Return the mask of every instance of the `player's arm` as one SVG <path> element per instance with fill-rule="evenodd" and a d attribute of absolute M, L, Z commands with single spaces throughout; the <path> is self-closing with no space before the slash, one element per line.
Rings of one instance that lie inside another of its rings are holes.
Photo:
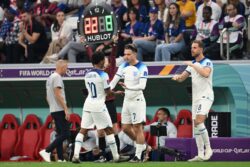
<path fill-rule="evenodd" d="M 122 77 L 123 69 L 122 65 L 121 67 L 120 65 L 119 67 L 116 74 L 115 75 L 111 82 L 110 81 L 110 86 L 111 90 L 114 89 L 117 84 Z"/>
<path fill-rule="evenodd" d="M 64 101 L 64 100 L 61 94 L 62 94 L 61 91 L 62 91 L 60 87 L 56 87 L 55 89 L 54 87 L 54 92 L 56 100 L 57 100 L 64 110 L 65 114 L 65 119 L 69 121 L 70 117 L 70 112 L 69 114 L 68 108 L 65 102 Z"/>
<path fill-rule="evenodd" d="M 113 91 L 109 88 L 108 88 L 104 90 L 106 91 L 105 92 L 107 96 L 113 96 L 118 95 L 122 95 L 125 93 L 122 91 Z"/>
<path fill-rule="evenodd" d="M 182 82 L 187 79 L 190 75 L 190 73 L 189 72 L 185 70 L 185 71 L 182 72 L 182 74 L 178 74 L 173 76 L 172 80 L 179 82 Z"/>
<path fill-rule="evenodd" d="M 62 107 L 64 110 L 66 115 L 68 113 L 68 109 L 66 103 L 64 102 L 64 98 L 62 96 L 62 92 L 61 87 L 55 87 L 54 90 L 55 97 L 56 99 Z"/>
<path fill-rule="evenodd" d="M 208 78 L 211 72 L 211 67 L 209 66 L 201 67 L 196 64 L 194 64 L 190 61 L 187 61 L 183 63 L 191 67 L 196 71 L 202 76 L 206 78 Z"/>
<path fill-rule="evenodd" d="M 140 74 L 139 84 L 135 85 L 132 85 L 128 86 L 123 83 L 124 82 L 119 82 L 119 83 L 124 89 L 137 91 L 142 90 L 144 90 L 146 87 L 147 80 L 148 74 L 148 70 L 146 66 L 144 66 L 141 71 Z"/>
<path fill-rule="evenodd" d="M 140 78 L 139 84 L 131 86 L 126 86 L 123 82 L 119 82 L 120 85 L 125 89 L 137 91 L 140 90 L 144 90 L 146 88 L 147 78 Z"/>

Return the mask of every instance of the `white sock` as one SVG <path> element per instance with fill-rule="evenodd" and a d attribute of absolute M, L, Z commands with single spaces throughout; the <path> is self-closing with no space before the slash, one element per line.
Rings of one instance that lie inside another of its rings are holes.
<path fill-rule="evenodd" d="M 82 133 L 78 133 L 75 140 L 74 156 L 75 158 L 79 158 L 79 155 L 83 142 L 84 135 Z"/>
<path fill-rule="evenodd" d="M 114 161 L 115 160 L 119 159 L 119 156 L 117 147 L 115 139 L 114 134 L 113 134 L 106 136 L 107 143 L 109 146 L 111 150 Z"/>
<path fill-rule="evenodd" d="M 201 135 L 198 128 L 196 127 L 194 127 L 194 133 L 197 147 L 198 151 L 198 156 L 202 158 L 204 157 L 204 143 Z"/>
<path fill-rule="evenodd" d="M 203 140 L 204 144 L 206 149 L 211 149 L 210 142 L 207 129 L 206 128 L 204 124 L 205 123 L 200 123 L 202 124 L 197 125 L 197 127 Z"/>
<path fill-rule="evenodd" d="M 136 152 L 135 156 L 139 159 L 141 159 L 142 152 L 146 149 L 146 145 L 144 144 L 136 144 Z"/>

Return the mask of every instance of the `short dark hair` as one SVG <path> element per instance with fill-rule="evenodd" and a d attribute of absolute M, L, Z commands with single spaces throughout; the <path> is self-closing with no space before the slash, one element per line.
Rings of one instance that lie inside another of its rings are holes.
<path fill-rule="evenodd" d="M 130 14 L 131 12 L 135 14 L 136 16 L 136 20 L 139 20 L 140 18 L 139 11 L 134 7 L 130 7 L 132 8 L 129 8 L 127 13 Z"/>
<path fill-rule="evenodd" d="M 135 45 L 133 44 L 129 44 L 125 45 L 125 48 L 123 49 L 127 49 L 137 53 L 137 49 Z"/>
<path fill-rule="evenodd" d="M 204 48 L 204 45 L 202 41 L 200 40 L 195 40 L 191 43 L 193 44 L 194 43 L 199 44 L 197 45 L 201 48 Z"/>
<path fill-rule="evenodd" d="M 156 111 L 163 111 L 169 118 L 170 116 L 170 110 L 169 112 L 168 108 L 163 107 L 161 108 L 160 108 Z"/>
<path fill-rule="evenodd" d="M 211 15 L 212 13 L 212 8 L 210 6 L 206 6 L 203 8 L 203 12 L 205 10 L 209 12 Z"/>
<path fill-rule="evenodd" d="M 93 65 L 99 64 L 100 62 L 104 60 L 105 56 L 105 54 L 103 52 L 99 51 L 93 53 L 91 61 Z"/>

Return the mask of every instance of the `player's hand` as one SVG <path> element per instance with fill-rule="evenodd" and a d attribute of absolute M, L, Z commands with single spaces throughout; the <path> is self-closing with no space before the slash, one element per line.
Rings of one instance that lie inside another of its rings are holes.
<path fill-rule="evenodd" d="M 117 83 L 125 89 L 127 88 L 125 84 L 122 82 Z"/>
<path fill-rule="evenodd" d="M 123 96 L 124 95 L 124 91 L 115 91 L 114 93 L 117 95 L 122 95 Z"/>
<path fill-rule="evenodd" d="M 181 75 L 174 75 L 172 79 L 172 80 L 177 81 L 181 79 Z"/>
<path fill-rule="evenodd" d="M 192 61 L 184 61 L 184 64 L 190 66 L 194 65 L 193 64 Z"/>
<path fill-rule="evenodd" d="M 67 109 L 65 112 L 65 118 L 68 122 L 70 119 L 70 114 Z"/>

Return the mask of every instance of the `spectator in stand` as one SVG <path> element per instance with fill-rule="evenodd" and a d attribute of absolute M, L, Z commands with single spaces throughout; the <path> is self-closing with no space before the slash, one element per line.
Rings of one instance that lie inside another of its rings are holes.
<path fill-rule="evenodd" d="M 185 21 L 185 25 L 186 29 L 183 35 L 186 45 L 190 45 L 190 37 L 194 29 L 196 18 L 196 10 L 194 2 L 193 2 L 190 0 L 182 0 L 177 2 L 177 3 L 180 7 L 181 15 L 182 19 L 186 20 Z"/>
<path fill-rule="evenodd" d="M 53 54 L 58 53 L 68 42 L 72 40 L 72 34 L 73 32 L 71 27 L 65 20 L 64 12 L 63 11 L 59 11 L 56 15 L 56 21 L 52 25 L 51 27 L 52 41 L 50 44 L 49 48 L 42 62 L 43 63 L 54 63 L 55 61 Z"/>
<path fill-rule="evenodd" d="M 218 22 L 212 19 L 211 20 L 212 12 L 212 8 L 209 6 L 205 6 L 203 9 L 203 21 L 199 23 L 196 23 L 196 25 L 193 33 L 192 34 L 192 41 L 195 40 L 199 40 L 203 42 L 204 46 L 204 53 L 207 57 L 206 52 L 208 47 L 216 42 L 220 34 L 219 35 L 219 31 Z M 193 59 L 191 53 L 191 47 L 188 45 L 186 45 L 185 49 L 182 53 L 186 60 L 191 60 Z M 211 59 L 218 59 L 218 55 L 209 55 L 213 57 L 208 57 Z"/>
<path fill-rule="evenodd" d="M 156 0 L 154 1 L 156 6 L 159 10 L 158 13 L 158 19 L 162 21 L 164 25 L 166 23 L 168 12 L 168 8 L 169 4 L 168 7 L 165 2 L 165 0 Z"/>
<path fill-rule="evenodd" d="M 133 42 L 136 46 L 138 51 L 137 54 L 137 56 L 138 60 L 142 61 L 143 59 L 143 55 L 146 54 L 152 54 L 154 55 L 156 44 L 157 46 L 157 40 L 163 40 L 164 38 L 164 30 L 162 21 L 158 20 L 158 9 L 155 7 L 151 7 L 150 9 L 149 18 L 150 16 L 150 21 L 145 24 L 143 32 L 144 37 L 133 37 Z M 153 57 L 147 57 L 147 59 L 153 59 Z"/>
<path fill-rule="evenodd" d="M 185 21 L 185 25 L 186 29 L 193 29 L 195 24 L 196 18 L 196 10 L 195 5 L 192 1 L 188 0 L 180 0 L 182 1 L 178 1 L 177 3 L 179 6 L 181 14 L 182 19 L 186 20 Z"/>
<path fill-rule="evenodd" d="M 222 6 L 222 14 L 221 18 L 223 19 L 227 14 L 226 8 L 227 4 L 229 4 L 234 4 L 237 8 L 237 14 L 239 14 L 245 17 L 245 13 L 246 9 L 244 4 L 241 2 L 239 1 L 241 0 L 227 0 L 227 3 Z"/>
<path fill-rule="evenodd" d="M 16 12 L 11 8 L 9 8 L 9 10 L 5 12 L 5 16 L 8 21 L 9 21 L 11 26 L 9 28 L 6 32 L 6 36 L 4 41 L 5 43 L 5 49 L 6 63 L 19 63 L 20 61 L 20 53 L 16 50 L 20 50 L 20 46 L 21 47 L 18 43 L 18 35 L 20 32 L 19 23 L 20 25 L 20 20 L 16 14 Z M 1 29 L 3 30 L 2 27 Z"/>
<path fill-rule="evenodd" d="M 86 50 L 85 43 L 83 43 L 83 39 L 82 36 L 80 40 L 75 42 L 76 41 L 71 41 L 67 43 L 57 55 L 57 57 L 61 59 L 65 59 L 67 55 L 69 63 L 70 62 L 74 62 L 73 63 L 77 61 L 77 55 L 82 52 L 85 52 Z M 90 4 L 91 4 L 91 0 L 82 0 L 82 5 L 79 9 L 78 12 L 78 20 L 80 20 L 84 11 L 85 8 Z"/>
<path fill-rule="evenodd" d="M 19 38 L 19 44 L 24 48 L 25 52 L 25 56 L 26 62 L 31 63 L 37 63 L 41 61 L 46 52 L 48 48 L 48 41 L 46 36 L 44 27 L 37 21 L 33 18 L 31 13 L 29 12 L 31 11 L 24 11 L 21 15 L 21 22 L 22 20 L 20 31 L 21 32 Z"/>
<path fill-rule="evenodd" d="M 248 16 L 250 15 L 250 0 L 245 0 L 246 8 L 246 19 L 247 17 Z"/>
<path fill-rule="evenodd" d="M 237 54 L 239 53 L 234 54 L 234 53 L 236 48 L 240 49 L 241 46 L 243 41 L 243 29 L 245 25 L 245 21 L 244 16 L 237 14 L 237 7 L 233 4 L 227 4 L 226 8 L 227 10 L 228 16 L 225 16 L 223 20 L 220 24 L 219 27 L 227 28 L 230 33 L 229 34 L 229 46 L 231 51 L 234 47 L 234 51 L 229 52 L 231 53 L 230 56 L 234 59 L 238 59 L 242 58 L 242 54 Z M 221 35 L 218 41 L 212 45 L 211 45 L 207 48 L 206 49 L 206 55 L 209 57 L 213 57 L 213 55 L 220 55 L 220 38 L 223 38 L 223 42 L 225 46 L 227 42 L 227 39 L 226 32 L 223 37 Z M 218 59 L 220 59 L 220 57 L 215 57 Z"/>
<path fill-rule="evenodd" d="M 197 11 L 199 6 L 203 3 L 203 0 L 195 0 L 195 4 L 196 10 Z M 218 1 L 219 0 L 217 0 L 217 1 Z"/>
<path fill-rule="evenodd" d="M 123 16 L 127 13 L 127 9 L 124 5 L 122 1 L 123 0 L 114 0 L 111 6 L 112 6 L 113 10 L 118 18 L 119 28 L 122 29 L 125 27 L 126 21 L 127 20 L 124 20 Z"/>
<path fill-rule="evenodd" d="M 216 42 L 219 37 L 219 31 L 218 22 L 212 19 L 211 20 L 212 12 L 212 8 L 209 6 L 205 6 L 203 9 L 203 21 L 195 26 L 195 30 L 193 33 L 193 39 L 202 41 L 204 45 L 204 55 L 206 52 L 206 47 L 207 47 Z M 212 59 L 214 58 L 210 57 L 208 58 Z"/>
<path fill-rule="evenodd" d="M 196 23 L 202 22 L 203 19 L 202 16 L 204 6 L 210 6 L 212 9 L 212 14 L 211 18 L 216 21 L 220 21 L 219 20 L 221 16 L 222 10 L 220 6 L 216 3 L 211 0 L 204 0 L 203 4 L 201 4 L 198 8 L 196 15 Z"/>
<path fill-rule="evenodd" d="M 148 12 L 146 6 L 140 1 L 142 0 L 129 0 L 127 1 L 128 3 L 128 8 L 135 7 L 139 12 L 140 17 L 140 21 L 145 23 L 148 22 L 149 18 L 148 17 Z M 124 15 L 124 20 L 127 21 L 128 21 L 128 16 L 126 15 Z"/>
<path fill-rule="evenodd" d="M 144 24 L 139 21 L 139 14 L 137 9 L 133 7 L 128 10 L 129 20 L 130 22 L 127 23 L 125 28 L 122 32 L 120 36 L 123 37 L 119 40 L 118 47 L 118 54 L 119 56 L 123 55 L 124 51 L 124 47 L 125 45 L 133 42 L 132 39 L 138 37 L 140 37 L 142 35 L 143 25 Z"/>
<path fill-rule="evenodd" d="M 52 22 L 55 20 L 55 16 L 58 11 L 60 10 L 55 3 L 50 3 L 49 0 L 41 0 L 41 3 L 34 7 L 33 13 L 35 18 L 39 22 L 46 28 L 52 27 L 51 26 Z"/>
<path fill-rule="evenodd" d="M 155 56 L 155 61 L 170 61 L 171 57 L 171 54 L 175 54 L 179 52 L 185 47 L 185 43 L 183 37 L 183 33 L 185 30 L 185 23 L 181 16 L 180 9 L 177 3 L 171 3 L 169 7 L 169 10 L 167 19 L 166 26 L 165 43 L 161 44 L 156 47 Z"/>

